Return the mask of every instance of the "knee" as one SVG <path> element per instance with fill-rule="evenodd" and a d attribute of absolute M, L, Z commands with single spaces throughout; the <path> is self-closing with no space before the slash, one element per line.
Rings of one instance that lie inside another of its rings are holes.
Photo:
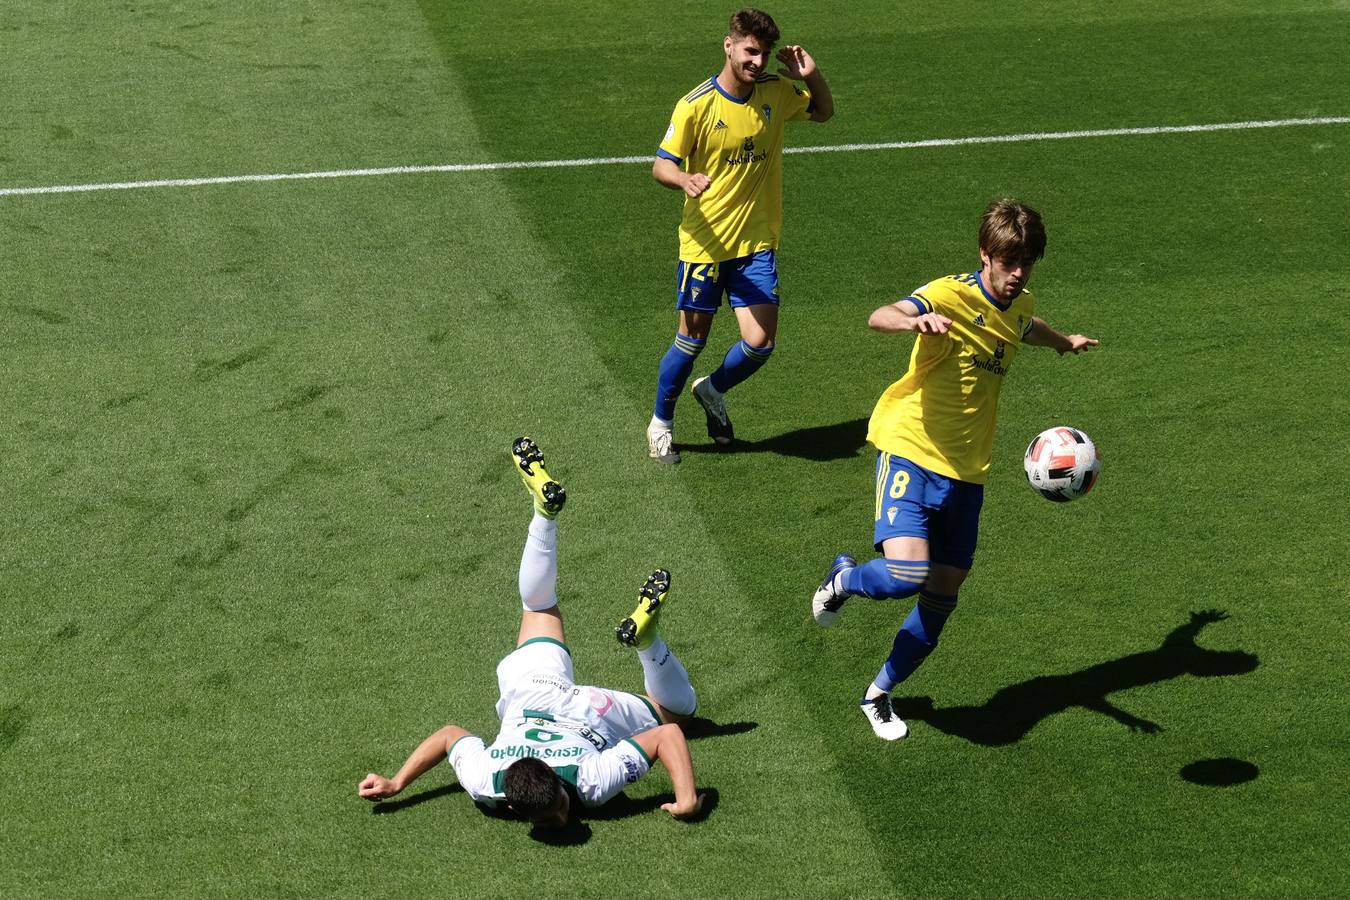
<path fill-rule="evenodd" d="M 770 339 L 759 345 L 743 338 L 742 343 L 745 355 L 750 358 L 757 360 L 761 363 L 766 362 L 772 354 L 775 348 L 774 342 Z"/>
<path fill-rule="evenodd" d="M 894 560 L 886 559 L 885 563 L 887 578 L 888 597 L 897 598 L 910 597 L 922 589 L 929 577 L 930 567 L 926 560 Z"/>

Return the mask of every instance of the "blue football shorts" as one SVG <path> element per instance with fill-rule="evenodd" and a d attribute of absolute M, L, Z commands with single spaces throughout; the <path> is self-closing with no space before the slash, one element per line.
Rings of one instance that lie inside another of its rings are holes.
<path fill-rule="evenodd" d="M 893 537 L 918 537 L 929 540 L 929 561 L 965 570 L 972 568 L 984 491 L 983 485 L 962 481 L 935 473 L 904 458 L 880 451 L 876 467 L 874 545 L 879 553 L 884 541 Z"/>
<path fill-rule="evenodd" d="M 766 249 L 747 256 L 716 263 L 695 263 L 680 261 L 677 265 L 677 309 L 690 310 L 715 314 L 721 306 L 724 294 L 732 308 L 779 303 L 779 283 L 775 249 Z"/>

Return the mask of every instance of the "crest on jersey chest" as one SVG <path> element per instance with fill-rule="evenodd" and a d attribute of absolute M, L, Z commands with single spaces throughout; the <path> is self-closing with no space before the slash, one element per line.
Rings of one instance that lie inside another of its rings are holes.
<path fill-rule="evenodd" d="M 761 106 L 761 108 L 766 122 L 771 121 L 772 113 L 772 108 L 769 104 L 765 104 Z"/>

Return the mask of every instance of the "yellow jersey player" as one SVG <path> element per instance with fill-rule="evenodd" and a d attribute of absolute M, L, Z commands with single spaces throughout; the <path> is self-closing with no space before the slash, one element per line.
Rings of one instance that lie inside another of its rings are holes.
<path fill-rule="evenodd" d="M 716 371 L 693 382 L 692 393 L 705 411 L 709 436 L 722 445 L 735 438 L 722 395 L 757 371 L 774 351 L 778 314 L 778 278 L 776 260 L 782 217 L 781 180 L 784 125 L 791 120 L 827 121 L 833 114 L 832 95 L 813 58 L 801 46 L 789 45 L 778 51 L 779 75 L 765 71 L 780 32 L 770 16 L 755 9 L 743 9 L 733 14 L 724 44 L 725 62 L 722 70 L 689 92 L 677 104 L 653 166 L 653 177 L 662 185 L 685 193 L 677 271 L 678 334 L 660 362 L 655 410 L 647 431 L 649 456 L 663 463 L 680 462 L 673 445 L 674 407 L 706 342 L 724 295 L 737 316 L 741 336 Z"/>
<path fill-rule="evenodd" d="M 1015 200 L 998 200 L 986 208 L 979 235 L 981 270 L 931 281 L 903 299 L 872 312 L 868 326 L 883 333 L 917 333 L 906 375 L 884 391 L 871 416 L 868 437 L 878 450 L 874 496 L 874 547 L 884 556 L 859 566 L 848 554 L 840 554 L 812 599 L 814 617 L 823 627 L 833 625 L 848 597 L 857 595 L 883 601 L 919 595 L 896 637 L 890 655 L 862 699 L 862 709 L 877 734 L 888 741 L 904 737 L 908 726 L 891 711 L 890 694 L 933 650 L 973 563 L 985 479 L 991 460 L 999 393 L 1021 343 L 1050 347 L 1061 353 L 1078 353 L 1099 343 L 1080 334 L 1063 335 L 1034 315 L 1035 297 L 1025 288 L 1047 242 L 1041 217 L 1035 210 Z"/>

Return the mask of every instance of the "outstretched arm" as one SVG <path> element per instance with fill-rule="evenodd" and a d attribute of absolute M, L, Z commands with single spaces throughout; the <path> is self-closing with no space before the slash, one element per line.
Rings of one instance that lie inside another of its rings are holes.
<path fill-rule="evenodd" d="M 912 300 L 906 299 L 879 308 L 871 314 L 868 325 L 873 330 L 885 333 L 915 332 L 921 334 L 945 334 L 952 321 L 939 313 L 926 313 Z"/>
<path fill-rule="evenodd" d="M 1077 354 L 1089 348 L 1098 346 L 1098 341 L 1079 334 L 1065 335 L 1055 330 L 1039 317 L 1033 317 L 1032 327 L 1023 339 L 1024 343 L 1036 346 L 1046 346 L 1056 350 L 1061 355 L 1067 352 Z"/>
<path fill-rule="evenodd" d="M 663 804 L 662 808 L 677 818 L 688 818 L 697 814 L 702 808 L 704 797 L 696 792 L 692 762 L 687 742 L 682 731 L 678 725 L 671 723 L 653 728 L 636 735 L 633 739 L 653 762 L 660 760 L 669 772 L 674 787 L 676 802 Z"/>
<path fill-rule="evenodd" d="M 470 734 L 466 729 L 453 725 L 446 725 L 429 736 L 415 749 L 394 777 L 390 779 L 375 773 L 368 774 L 357 787 L 359 796 L 375 801 L 388 799 L 398 794 L 419 777 L 446 758 L 451 747 L 457 740 Z"/>
<path fill-rule="evenodd" d="M 1162 729 L 1160 725 L 1133 715 L 1112 704 L 1103 696 L 1084 703 L 1085 708 L 1107 715 L 1134 731 L 1140 731 L 1151 734 L 1160 732 Z"/>
<path fill-rule="evenodd" d="M 1195 640 L 1199 633 L 1206 625 L 1230 618 L 1225 611 L 1214 609 L 1202 611 L 1192 611 L 1188 622 L 1175 629 L 1164 638 L 1163 645 L 1187 644 L 1194 646 Z"/>

